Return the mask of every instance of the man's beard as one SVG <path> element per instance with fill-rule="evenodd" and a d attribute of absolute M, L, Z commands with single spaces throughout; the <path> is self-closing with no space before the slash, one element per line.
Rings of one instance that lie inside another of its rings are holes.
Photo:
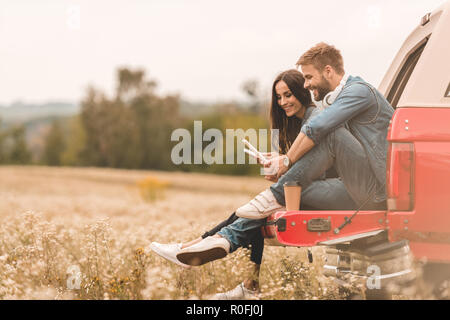
<path fill-rule="evenodd" d="M 313 96 L 316 101 L 320 101 L 323 100 L 326 95 L 331 91 L 332 91 L 331 88 L 330 84 L 322 75 L 322 78 L 319 84 L 315 87 L 313 89 L 317 90 L 317 96 Z"/>

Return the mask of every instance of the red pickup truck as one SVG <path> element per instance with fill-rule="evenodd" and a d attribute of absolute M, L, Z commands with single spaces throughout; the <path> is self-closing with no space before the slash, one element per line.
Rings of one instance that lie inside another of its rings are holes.
<path fill-rule="evenodd" d="M 269 217 L 264 233 L 268 244 L 301 247 L 326 246 L 324 274 L 339 277 L 349 273 L 377 281 L 379 286 L 368 291 L 378 293 L 394 280 L 401 284 L 416 277 L 414 260 L 426 261 L 421 278 L 433 286 L 450 277 L 450 0 L 436 10 L 424 16 L 420 23 L 405 41 L 392 63 L 378 89 L 396 109 L 390 124 L 387 138 L 389 142 L 387 170 L 387 211 L 288 211 L 278 212 Z"/>

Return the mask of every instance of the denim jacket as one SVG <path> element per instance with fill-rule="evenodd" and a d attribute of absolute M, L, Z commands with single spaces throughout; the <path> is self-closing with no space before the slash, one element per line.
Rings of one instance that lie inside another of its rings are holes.
<path fill-rule="evenodd" d="M 344 124 L 358 140 L 363 147 L 368 157 L 371 168 L 378 182 L 377 191 L 374 198 L 374 202 L 380 202 L 386 200 L 386 166 L 388 143 L 386 139 L 388 127 L 394 111 L 392 107 L 379 91 L 359 77 L 354 77 L 350 76 L 347 82 L 333 104 L 328 107 L 321 112 L 313 115 L 311 119 L 302 127 L 301 131 L 309 137 L 317 145 L 325 135 Z"/>

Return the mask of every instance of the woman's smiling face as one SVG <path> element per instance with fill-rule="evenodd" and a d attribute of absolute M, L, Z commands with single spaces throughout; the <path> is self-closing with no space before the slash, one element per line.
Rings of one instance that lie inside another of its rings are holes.
<path fill-rule="evenodd" d="M 286 83 L 282 79 L 276 84 L 275 89 L 277 97 L 278 105 L 284 110 L 287 117 L 291 117 L 295 115 L 299 117 L 299 118 L 303 117 L 304 111 L 303 107 L 299 100 L 293 95 Z"/>

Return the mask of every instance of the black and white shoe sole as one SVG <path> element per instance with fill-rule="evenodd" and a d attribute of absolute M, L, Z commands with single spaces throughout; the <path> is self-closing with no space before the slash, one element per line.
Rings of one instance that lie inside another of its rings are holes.
<path fill-rule="evenodd" d="M 190 266 L 185 264 L 180 263 L 180 261 L 176 261 L 178 260 L 172 256 L 164 251 L 160 250 L 160 248 L 156 246 L 151 245 L 149 246 L 152 251 L 161 257 L 165 259 L 182 267 L 186 268 L 190 268 Z"/>
<path fill-rule="evenodd" d="M 209 249 L 205 250 L 196 252 L 181 252 L 176 255 L 177 259 L 181 262 L 188 265 L 195 266 L 199 266 L 212 261 L 223 258 L 227 255 L 227 251 L 223 248 L 219 247 Z"/>

